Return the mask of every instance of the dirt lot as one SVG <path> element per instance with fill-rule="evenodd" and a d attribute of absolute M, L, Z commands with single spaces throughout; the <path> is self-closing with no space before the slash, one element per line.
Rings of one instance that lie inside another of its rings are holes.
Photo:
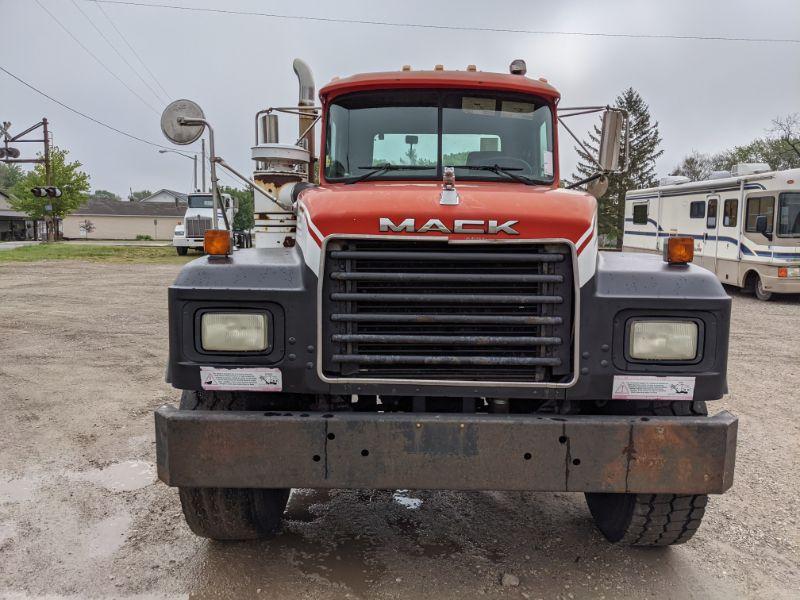
<path fill-rule="evenodd" d="M 155 481 L 152 409 L 178 395 L 163 380 L 166 351 L 166 288 L 180 267 L 173 264 L 110 264 L 65 261 L 0 265 L 0 577 L 0 598 L 52 597 L 393 598 L 668 598 L 800 597 L 800 367 L 800 301 L 795 298 L 766 303 L 735 295 L 729 373 L 731 394 L 710 408 L 735 411 L 741 418 L 735 488 L 725 496 L 711 498 L 709 514 L 695 539 L 681 547 L 651 550 L 617 548 L 607 544 L 593 527 L 581 495 L 506 493 L 296 491 L 290 501 L 285 532 L 272 542 L 221 544 L 194 537 L 182 521 L 176 491 Z M 499 581 L 505 572 L 519 577 L 519 586 L 503 587 Z"/>

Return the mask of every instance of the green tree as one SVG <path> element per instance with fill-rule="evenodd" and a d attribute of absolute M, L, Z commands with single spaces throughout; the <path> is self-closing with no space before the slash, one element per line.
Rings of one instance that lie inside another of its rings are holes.
<path fill-rule="evenodd" d="M 784 117 L 778 117 L 773 120 L 767 136 L 756 139 L 746 144 L 727 149 L 715 154 L 705 154 L 693 151 L 670 173 L 674 175 L 684 175 L 695 181 L 707 179 L 712 171 L 730 171 L 737 163 L 768 163 L 773 170 L 781 170 L 800 168 L 800 114 L 794 114 Z"/>
<path fill-rule="evenodd" d="M 693 150 L 691 153 L 683 158 L 680 164 L 671 171 L 669 175 L 678 175 L 687 177 L 692 181 L 700 181 L 708 178 L 712 170 L 716 171 L 713 158 L 707 154 L 701 153 Z"/>
<path fill-rule="evenodd" d="M 10 164 L 0 163 L 0 190 L 8 191 L 12 189 L 25 175 L 18 165 L 12 163 Z"/>
<path fill-rule="evenodd" d="M 106 190 L 98 189 L 93 192 L 92 196 L 96 198 L 108 199 L 117 200 L 121 200 L 121 197 L 113 192 Z"/>
<path fill-rule="evenodd" d="M 629 87 L 616 98 L 615 106 L 628 111 L 629 116 L 630 154 L 626 158 L 624 146 L 621 151 L 621 165 L 627 161 L 628 167 L 627 172 L 609 175 L 609 186 L 605 195 L 599 201 L 598 214 L 600 234 L 605 234 L 609 239 L 615 239 L 617 247 L 621 247 L 624 224 L 624 199 L 627 190 L 650 187 L 656 184 L 655 160 L 664 153 L 660 146 L 662 140 L 659 132 L 658 123 L 652 119 L 648 106 L 637 91 Z M 586 150 L 580 147 L 575 148 L 580 160 L 572 181 L 578 181 L 594 174 L 597 169 L 594 160 L 598 156 L 598 152 L 601 129 L 596 125 L 584 143 Z"/>
<path fill-rule="evenodd" d="M 241 189 L 229 186 L 220 186 L 220 193 L 229 193 L 238 203 L 238 210 L 234 217 L 232 227 L 236 230 L 251 230 L 254 226 L 254 197 L 252 188 Z"/>
<path fill-rule="evenodd" d="M 78 161 L 67 161 L 68 151 L 54 146 L 50 151 L 51 175 L 51 184 L 61 190 L 62 196 L 55 198 L 38 198 L 31 193 L 31 188 L 47 186 L 44 163 L 39 163 L 14 185 L 9 203 L 13 209 L 24 213 L 34 220 L 49 218 L 61 219 L 85 203 L 89 189 L 89 175 L 81 170 L 82 164 Z M 45 210 L 46 205 L 53 207 L 50 211 Z"/>
<path fill-rule="evenodd" d="M 132 189 L 127 200 L 132 201 L 139 201 L 152 195 L 152 192 L 149 190 L 141 190 L 133 192 Z"/>

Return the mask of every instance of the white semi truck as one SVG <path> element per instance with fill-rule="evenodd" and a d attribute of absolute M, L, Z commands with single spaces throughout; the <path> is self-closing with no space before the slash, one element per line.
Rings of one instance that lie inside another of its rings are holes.
<path fill-rule="evenodd" d="M 188 203 L 187 210 L 181 222 L 175 226 L 173 238 L 173 245 L 179 255 L 186 255 L 191 247 L 203 252 L 204 236 L 206 230 L 211 228 L 213 213 L 213 199 L 211 193 L 196 193 L 188 195 Z M 236 210 L 235 204 L 231 196 L 223 193 L 220 197 L 229 222 L 232 223 Z M 222 229 L 226 227 L 221 210 L 218 209 L 217 219 L 218 223 L 218 228 Z"/>

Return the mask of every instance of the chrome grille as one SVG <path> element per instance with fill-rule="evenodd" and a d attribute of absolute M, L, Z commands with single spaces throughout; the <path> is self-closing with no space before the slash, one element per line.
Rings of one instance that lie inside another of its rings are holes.
<path fill-rule="evenodd" d="M 189 217 L 185 219 L 185 237 L 203 237 L 206 230 L 211 228 L 211 219 L 206 217 Z"/>
<path fill-rule="evenodd" d="M 329 378 L 427 379 L 468 381 L 567 382 L 572 373 L 573 268 L 569 246 L 562 244 L 450 244 L 443 242 L 361 239 L 333 240 L 327 244 L 322 289 L 322 369 Z"/>

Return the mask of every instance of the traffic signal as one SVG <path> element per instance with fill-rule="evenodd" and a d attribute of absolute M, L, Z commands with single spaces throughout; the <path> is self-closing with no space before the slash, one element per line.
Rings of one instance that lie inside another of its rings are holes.
<path fill-rule="evenodd" d="M 20 157 L 20 151 L 16 148 L 9 147 L 7 148 L 0 148 L 0 159 L 6 159 L 4 158 L 15 159 Z"/>
<path fill-rule="evenodd" d="M 52 197 L 56 198 L 62 196 L 62 192 L 59 188 L 52 186 L 47 187 L 35 187 L 31 189 L 32 194 L 37 197 Z"/>

